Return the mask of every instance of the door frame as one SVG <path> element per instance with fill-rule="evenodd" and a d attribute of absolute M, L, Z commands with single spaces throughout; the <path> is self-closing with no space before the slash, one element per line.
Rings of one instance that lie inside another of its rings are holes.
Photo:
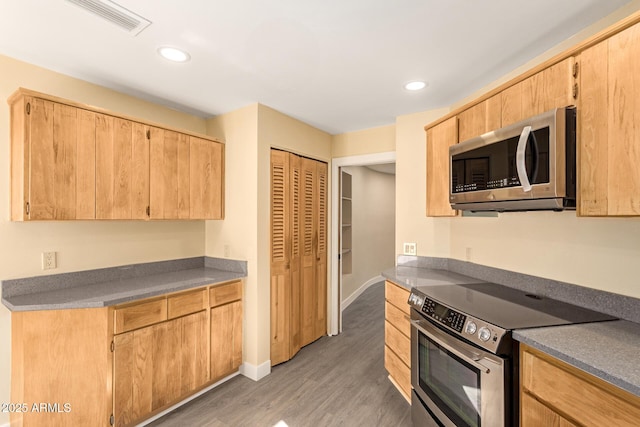
<path fill-rule="evenodd" d="M 342 313 L 340 301 L 342 293 L 340 277 L 340 263 L 339 256 L 340 252 L 339 241 L 340 220 L 339 216 L 340 202 L 340 169 L 345 166 L 363 166 L 396 162 L 396 151 L 391 152 L 386 152 L 345 157 L 335 158 L 331 161 L 331 247 L 330 255 L 331 257 L 331 273 L 328 300 L 330 302 L 331 312 L 329 318 L 328 335 L 336 335 L 342 331 Z"/>

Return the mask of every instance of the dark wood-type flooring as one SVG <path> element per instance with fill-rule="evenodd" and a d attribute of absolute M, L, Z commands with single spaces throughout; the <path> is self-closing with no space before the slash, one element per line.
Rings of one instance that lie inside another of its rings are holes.
<path fill-rule="evenodd" d="M 271 374 L 257 382 L 240 375 L 230 380 L 154 422 L 151 426 L 274 426 L 282 420 L 290 427 L 317 426 L 411 426 L 410 406 L 390 382 L 384 367 L 384 283 L 380 282 L 370 287 L 343 312 L 343 333 L 333 337 L 324 337 L 303 348 L 292 360 L 272 368 Z"/>

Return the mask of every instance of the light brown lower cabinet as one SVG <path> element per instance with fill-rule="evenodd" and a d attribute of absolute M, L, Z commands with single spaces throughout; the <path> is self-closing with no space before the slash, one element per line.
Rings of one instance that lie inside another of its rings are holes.
<path fill-rule="evenodd" d="M 81 425 L 104 426 L 124 426 L 136 424 L 179 402 L 196 392 L 237 371 L 242 361 L 242 282 L 234 281 L 121 305 L 103 308 L 18 312 L 12 313 L 12 358 L 11 401 L 23 405 L 11 414 L 11 426 L 74 426 Z"/>
<path fill-rule="evenodd" d="M 640 425 L 640 398 L 595 377 L 579 369 L 525 345 L 521 345 L 520 355 L 521 371 L 521 411 L 521 427 L 549 426 L 554 427 L 585 426 L 598 427 L 602 426 L 631 427 Z"/>
<path fill-rule="evenodd" d="M 385 286 L 385 368 L 389 374 L 389 378 L 398 389 L 406 400 L 410 402 L 411 390 L 411 358 L 410 335 L 410 308 L 408 304 L 409 291 L 391 282 L 387 281 Z"/>

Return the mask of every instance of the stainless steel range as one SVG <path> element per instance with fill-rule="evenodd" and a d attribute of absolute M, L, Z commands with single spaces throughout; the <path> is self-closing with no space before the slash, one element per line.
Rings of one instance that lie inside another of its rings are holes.
<path fill-rule="evenodd" d="M 518 343 L 512 339 L 512 331 L 518 329 L 600 321 L 615 320 L 614 317 L 548 298 L 530 294 L 508 287 L 491 283 L 416 287 L 412 289 L 409 300 L 411 306 L 412 386 L 412 419 L 415 426 L 429 425 L 434 419 L 442 426 L 478 426 L 497 427 L 518 425 L 518 402 L 519 382 Z"/>

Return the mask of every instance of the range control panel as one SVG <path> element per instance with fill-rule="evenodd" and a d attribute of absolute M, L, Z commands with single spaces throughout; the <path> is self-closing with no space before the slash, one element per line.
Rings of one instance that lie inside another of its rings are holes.
<path fill-rule="evenodd" d="M 425 298 L 425 301 L 421 309 L 422 312 L 434 320 L 460 333 L 463 329 L 466 320 L 466 316 L 443 305 L 429 298 Z"/>
<path fill-rule="evenodd" d="M 483 348 L 496 354 L 500 354 L 501 352 L 510 351 L 508 347 L 510 339 L 504 340 L 504 336 L 510 337 L 508 331 L 472 316 L 465 314 L 438 302 L 416 290 L 412 289 L 408 302 L 410 306 L 424 317 L 435 323 L 442 325 L 452 333 L 457 335 Z"/>

